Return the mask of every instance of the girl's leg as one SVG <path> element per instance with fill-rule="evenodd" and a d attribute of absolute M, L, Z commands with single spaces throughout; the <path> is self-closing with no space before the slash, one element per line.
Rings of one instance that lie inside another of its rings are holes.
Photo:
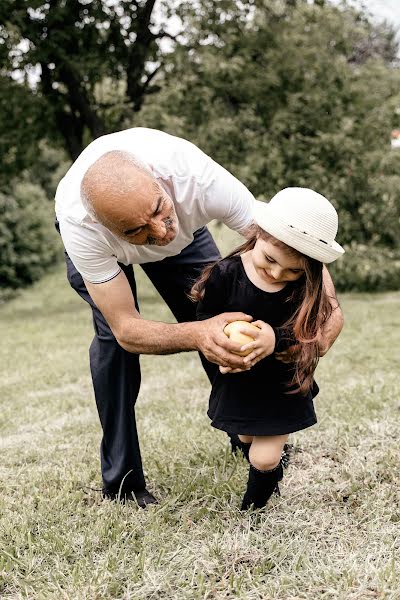
<path fill-rule="evenodd" d="M 288 438 L 288 434 L 278 436 L 254 436 L 250 448 L 249 457 L 250 467 L 247 488 L 242 503 L 241 510 L 247 510 L 252 505 L 256 508 L 260 508 L 264 506 L 276 488 L 278 481 L 282 480 L 283 472 L 281 458 L 283 447 Z"/>
<path fill-rule="evenodd" d="M 284 446 L 288 439 L 288 434 L 283 435 L 273 436 L 254 436 L 252 442 L 249 456 L 250 462 L 253 466 L 261 471 L 274 469 L 279 464 Z"/>
<path fill-rule="evenodd" d="M 254 436 L 241 435 L 235 434 L 228 434 L 230 438 L 231 448 L 232 453 L 236 453 L 238 449 L 240 450 L 248 462 L 249 460 L 249 450 Z M 281 460 L 282 466 L 285 470 L 287 468 L 290 462 L 291 456 L 294 451 L 294 446 L 291 444 L 285 443 L 282 451 Z M 279 496 L 279 489 L 277 485 L 277 492 Z"/>
<path fill-rule="evenodd" d="M 254 436 L 244 435 L 240 435 L 238 436 L 241 442 L 250 444 L 251 445 L 253 441 Z"/>
<path fill-rule="evenodd" d="M 236 453 L 238 449 L 240 450 L 248 462 L 249 460 L 249 452 L 250 448 L 253 438 L 253 436 L 240 435 L 236 434 L 229 434 L 230 438 L 232 453 Z"/>

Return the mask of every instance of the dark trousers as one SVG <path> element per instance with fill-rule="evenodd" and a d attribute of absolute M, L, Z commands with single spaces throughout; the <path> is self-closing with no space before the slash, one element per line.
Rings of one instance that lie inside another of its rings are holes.
<path fill-rule="evenodd" d="M 90 347 L 90 366 L 97 408 L 103 432 L 100 452 L 104 490 L 111 493 L 135 491 L 145 488 L 145 483 L 135 417 L 135 404 L 140 389 L 141 377 L 139 355 L 127 352 L 118 344 L 108 324 L 88 293 L 81 275 L 77 271 L 66 253 L 68 279 L 73 289 L 91 306 L 95 335 Z M 209 261 L 198 264 L 174 264 L 170 259 L 141 265 L 144 271 L 169 307 L 178 322 L 195 321 L 195 305 L 187 298 L 186 293 Z M 139 311 L 134 273 L 132 266 L 120 265 L 128 280 Z M 200 354 L 203 366 L 211 382 L 218 366 L 210 363 Z M 210 247 L 214 250 L 210 254 L 214 259 L 216 248 L 210 234 Z"/>

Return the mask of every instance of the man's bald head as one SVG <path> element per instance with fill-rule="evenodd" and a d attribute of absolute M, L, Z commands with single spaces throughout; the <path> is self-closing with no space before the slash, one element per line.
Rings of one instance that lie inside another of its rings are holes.
<path fill-rule="evenodd" d="M 129 212 L 129 205 L 135 201 L 135 194 L 146 188 L 150 188 L 158 186 L 150 171 L 131 154 L 123 151 L 111 151 L 104 154 L 89 167 L 85 174 L 81 183 L 81 195 L 82 201 L 88 213 L 106 226 L 110 216 L 112 216 L 117 205 L 121 211 L 126 204 Z"/>
<path fill-rule="evenodd" d="M 144 244 L 165 245 L 171 242 L 176 236 L 178 229 L 177 217 L 172 200 L 161 187 L 151 172 L 130 153 L 122 151 L 111 151 L 104 154 L 89 167 L 85 174 L 81 183 L 81 195 L 82 201 L 88 213 L 104 226 L 116 235 L 131 243 L 140 245 Z"/>

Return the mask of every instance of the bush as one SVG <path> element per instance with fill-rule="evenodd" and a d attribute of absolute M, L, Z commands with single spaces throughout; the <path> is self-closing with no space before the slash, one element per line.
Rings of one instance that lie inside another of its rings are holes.
<path fill-rule="evenodd" d="M 340 8 L 327 2 L 254 2 L 254 15 L 242 20 L 234 16 L 240 5 L 249 3 L 232 3 L 232 19 L 216 18 L 214 34 L 219 43 L 193 44 L 190 53 L 177 49 L 177 59 L 166 74 L 168 84 L 156 98 L 149 97 L 140 115 L 140 124 L 148 124 L 190 139 L 240 179 L 259 200 L 268 200 L 282 188 L 289 186 L 311 187 L 331 200 L 339 212 L 338 242 L 350 248 L 340 265 L 334 267 L 343 283 L 334 281 L 342 289 L 392 289 L 400 284 L 395 265 L 388 264 L 395 257 L 398 240 L 400 205 L 400 153 L 390 148 L 390 129 L 398 124 L 400 72 L 393 62 L 396 54 L 391 32 L 369 23 L 366 16 L 343 4 Z"/>
<path fill-rule="evenodd" d="M 400 251 L 386 248 L 387 247 L 359 244 L 354 244 L 346 247 L 346 252 L 344 256 L 333 263 L 329 270 L 332 276 L 337 292 L 343 292 L 348 291 L 371 292 L 396 290 L 400 290 Z"/>
<path fill-rule="evenodd" d="M 53 204 L 49 202 L 43 190 L 40 186 L 26 182 L 19 182 L 12 187 L 10 194 L 0 193 L 0 290 L 15 289 L 28 285 L 39 279 L 49 266 L 53 264 L 61 254 L 58 236 L 54 228 L 54 209 Z"/>

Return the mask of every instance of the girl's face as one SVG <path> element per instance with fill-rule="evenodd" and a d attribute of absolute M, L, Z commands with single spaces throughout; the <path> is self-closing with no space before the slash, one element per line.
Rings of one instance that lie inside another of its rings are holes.
<path fill-rule="evenodd" d="M 270 284 L 284 284 L 289 282 L 298 280 L 304 273 L 304 264 L 302 256 L 276 245 L 270 240 L 266 240 L 259 236 L 251 253 L 254 269 L 260 278 Z"/>

